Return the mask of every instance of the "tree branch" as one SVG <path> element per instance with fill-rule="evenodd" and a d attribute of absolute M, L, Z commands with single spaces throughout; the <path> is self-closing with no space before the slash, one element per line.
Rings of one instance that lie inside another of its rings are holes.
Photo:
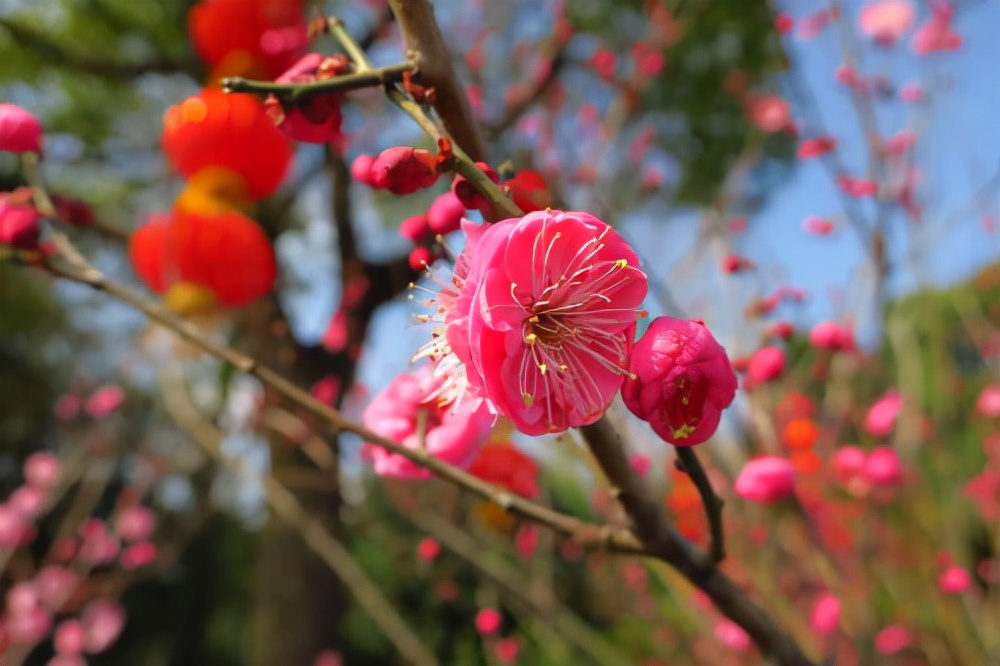
<path fill-rule="evenodd" d="M 148 301 L 130 288 L 107 277 L 83 259 L 63 236 L 55 235 L 55 241 L 68 267 L 36 255 L 33 259 L 52 275 L 85 285 L 102 292 L 136 309 L 204 352 L 233 365 L 237 370 L 253 376 L 278 394 L 337 430 L 354 434 L 368 442 L 401 456 L 414 463 L 484 499 L 493 501 L 509 512 L 544 525 L 586 546 L 603 546 L 615 551 L 636 554 L 643 553 L 644 549 L 634 534 L 627 529 L 585 522 L 515 495 L 435 458 L 425 450 L 409 448 L 379 435 L 347 419 L 337 410 L 323 403 L 276 372 L 236 350 L 211 340 L 194 325 L 160 304 Z M 17 258 L 25 253 L 12 253 Z M 2 257 L 11 253 L 0 253 Z"/>
<path fill-rule="evenodd" d="M 450 56 L 435 18 L 432 5 L 426 0 L 389 0 L 389 4 L 400 26 L 407 50 L 411 53 L 418 67 L 414 80 L 418 83 L 435 89 L 435 97 L 432 106 L 440 117 L 449 136 L 474 161 L 485 161 L 487 154 L 486 147 L 478 127 L 473 118 L 471 105 L 452 66 Z"/>
<path fill-rule="evenodd" d="M 382 86 L 400 81 L 404 73 L 414 71 L 414 64 L 407 62 L 376 68 L 366 69 L 310 83 L 286 84 L 246 79 L 241 77 L 229 77 L 221 79 L 222 90 L 229 93 L 249 93 L 261 95 L 274 95 L 278 98 L 292 102 L 307 99 L 312 96 Z"/>
<path fill-rule="evenodd" d="M 680 469 L 689 476 L 697 488 L 703 504 L 710 529 L 710 545 L 707 565 L 716 565 L 725 558 L 724 534 L 722 520 L 722 512 L 723 502 L 715 493 L 705 471 L 692 447 L 679 447 L 675 447 L 678 458 L 677 462 Z"/>
<path fill-rule="evenodd" d="M 662 507 L 649 493 L 641 478 L 630 464 L 619 435 L 606 416 L 597 422 L 581 429 L 591 451 L 600 465 L 612 487 L 612 491 L 633 521 L 636 534 L 650 555 L 670 564 L 711 599 L 719 610 L 747 633 L 765 656 L 781 666 L 814 666 L 791 637 L 761 608 L 751 601 L 748 595 L 715 566 L 705 567 L 705 556 L 680 535 L 669 523 Z"/>

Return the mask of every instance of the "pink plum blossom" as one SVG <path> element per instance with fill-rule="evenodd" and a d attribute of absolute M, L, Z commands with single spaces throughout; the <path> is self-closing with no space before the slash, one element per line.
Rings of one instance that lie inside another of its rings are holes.
<path fill-rule="evenodd" d="M 33 525 L 16 507 L 3 502 L 0 506 L 0 548 L 15 548 L 29 541 L 33 536 L 35 532 Z"/>
<path fill-rule="evenodd" d="M 860 475 L 874 487 L 890 487 L 898 485 L 903 482 L 903 470 L 901 461 L 895 451 L 888 447 L 877 447 L 868 454 Z"/>
<path fill-rule="evenodd" d="M 30 485 L 25 485 L 17 488 L 8 499 L 8 505 L 18 512 L 28 521 L 33 521 L 43 514 L 45 510 L 49 495 L 47 490 L 42 488 Z"/>
<path fill-rule="evenodd" d="M 28 484 L 41 488 L 50 488 L 56 485 L 61 477 L 62 471 L 61 463 L 57 455 L 47 452 L 37 452 L 30 455 L 25 461 L 23 467 L 24 477 Z"/>
<path fill-rule="evenodd" d="M 937 582 L 938 588 L 942 593 L 952 595 L 961 593 L 968 589 L 971 583 L 971 578 L 969 572 L 963 567 L 956 565 L 950 565 L 941 572 Z"/>
<path fill-rule="evenodd" d="M 781 500 L 789 496 L 794 492 L 795 484 L 795 469 L 792 463 L 785 459 L 773 456 L 762 456 L 748 461 L 740 472 L 734 484 L 734 490 L 741 498 L 754 502 L 768 504 Z"/>
<path fill-rule="evenodd" d="M 90 654 L 96 654 L 107 650 L 118 638 L 125 624 L 125 611 L 117 602 L 106 599 L 97 599 L 89 604 L 84 610 L 81 617 L 81 622 L 84 632 L 84 651 Z"/>
<path fill-rule="evenodd" d="M 102 418 L 109 415 L 118 409 L 124 402 L 125 396 L 123 391 L 119 386 L 113 385 L 105 385 L 94 391 L 87 399 L 84 405 L 85 410 L 92 418 Z"/>
<path fill-rule="evenodd" d="M 740 652 L 750 649 L 751 641 L 749 637 L 743 629 L 729 619 L 723 618 L 716 622 L 714 630 L 714 634 L 719 641 L 731 649 Z"/>
<path fill-rule="evenodd" d="M 41 237 L 41 230 L 39 226 L 39 221 L 42 217 L 31 201 L 30 189 L 22 188 L 9 193 L 0 193 L 0 243 L 28 250 L 37 248 Z"/>
<path fill-rule="evenodd" d="M 433 201 L 426 214 L 427 227 L 432 233 L 444 235 L 458 230 L 466 210 L 463 204 L 453 192 L 447 191 L 439 196 Z"/>
<path fill-rule="evenodd" d="M 897 391 L 890 391 L 883 396 L 873 404 L 867 413 L 864 422 L 865 430 L 874 437 L 887 437 L 892 431 L 903 404 L 903 396 Z"/>
<path fill-rule="evenodd" d="M 755 385 L 776 379 L 784 372 L 785 364 L 785 355 L 783 349 L 773 346 L 766 346 L 756 351 L 751 355 L 747 368 L 747 380 L 750 385 Z"/>
<path fill-rule="evenodd" d="M 884 655 L 893 654 L 908 646 L 912 640 L 909 630 L 900 625 L 896 624 L 887 627 L 878 632 L 875 637 L 874 642 L 876 651 Z"/>
<path fill-rule="evenodd" d="M 495 608 L 484 608 L 476 615 L 475 622 L 476 630 L 482 635 L 490 635 L 495 633 L 500 629 L 502 621 L 502 616 Z"/>
<path fill-rule="evenodd" d="M 976 403 L 976 410 L 982 415 L 989 418 L 1000 418 L 1000 384 L 990 384 L 983 387 L 979 394 Z"/>
<path fill-rule="evenodd" d="M 833 476 L 842 484 L 848 484 L 859 475 L 864 467 L 867 456 L 863 450 L 855 446 L 848 445 L 838 448 L 831 462 Z"/>
<path fill-rule="evenodd" d="M 713 435 L 719 424 L 722 412 L 734 399 L 738 382 L 727 354 L 702 321 L 657 317 L 635 345 L 629 365 L 630 375 L 622 387 L 622 397 L 629 410 L 650 424 L 655 432 L 666 441 L 677 446 L 695 445 L 703 442 Z"/>
<path fill-rule="evenodd" d="M 816 602 L 813 608 L 810 619 L 810 626 L 817 634 L 824 635 L 829 635 L 836 631 L 838 626 L 841 612 L 841 604 L 837 597 L 825 592 Z"/>
<path fill-rule="evenodd" d="M 497 641 L 494 647 L 494 653 L 498 661 L 503 664 L 509 664 L 514 662 L 520 652 L 520 642 L 515 638 L 507 638 L 502 640 Z"/>
<path fill-rule="evenodd" d="M 442 392 L 446 379 L 443 375 L 436 374 L 431 366 L 425 365 L 413 373 L 402 373 L 384 390 L 375 396 L 361 417 L 365 426 L 375 433 L 415 450 L 424 450 L 430 455 L 453 465 L 467 467 L 487 437 L 495 419 L 490 413 L 484 400 L 469 396 L 459 399 Z M 390 477 L 427 478 L 430 474 L 427 470 L 399 455 L 391 453 L 374 445 L 367 445 L 366 454 L 372 459 L 376 474 Z"/>
<path fill-rule="evenodd" d="M 761 130 L 768 133 L 775 133 L 789 128 L 792 122 L 790 108 L 788 102 L 781 97 L 774 95 L 766 95 L 752 98 L 747 102 L 747 111 L 750 121 Z"/>
<path fill-rule="evenodd" d="M 83 650 L 85 633 L 82 624 L 77 620 L 67 620 L 60 623 L 56 628 L 53 635 L 55 649 L 59 654 L 72 655 L 79 655 Z"/>
<path fill-rule="evenodd" d="M 592 423 L 602 416 L 628 373 L 628 360 L 639 307 L 647 291 L 647 280 L 632 249 L 611 227 L 588 213 L 545 210 L 483 226 L 462 223 L 468 240 L 457 261 L 453 279 L 456 289 L 444 304 L 447 344 L 464 366 L 470 388 L 488 398 L 497 412 L 511 419 L 518 430 L 536 436 Z"/>
<path fill-rule="evenodd" d="M 119 558 L 119 563 L 122 568 L 126 570 L 130 570 L 140 568 L 148 565 L 155 561 L 157 554 L 157 549 L 155 545 L 147 541 L 143 541 L 133 544 L 124 549 Z"/>
<path fill-rule="evenodd" d="M 932 2 L 932 15 L 928 22 L 919 28 L 912 38 L 911 46 L 914 52 L 919 55 L 927 55 L 934 52 L 954 51 L 960 48 L 963 42 L 962 36 L 953 30 L 951 23 L 954 11 L 950 4 L 939 2 Z"/>
<path fill-rule="evenodd" d="M 41 124 L 34 115 L 19 106 L 9 103 L 0 103 L 0 151 L 19 153 L 32 152 L 37 153 L 41 151 L 42 128 Z"/>
<path fill-rule="evenodd" d="M 419 542 L 417 550 L 418 557 L 422 560 L 429 562 L 434 560 L 440 552 L 441 548 L 437 540 L 431 537 L 426 537 Z"/>
<path fill-rule="evenodd" d="M 58 565 L 47 565 L 36 574 L 34 580 L 40 603 L 51 610 L 58 610 L 73 591 L 79 583 L 79 575 L 70 570 Z"/>
<path fill-rule="evenodd" d="M 850 351 L 856 348 L 855 336 L 849 327 L 832 321 L 825 321 L 814 326 L 810 332 L 809 340 L 812 346 L 818 349 L 828 349 L 832 351 Z"/>
<path fill-rule="evenodd" d="M 877 42 L 886 45 L 892 45 L 911 27 L 914 17 L 914 9 L 907 0 L 876 0 L 863 7 L 859 17 L 859 25 L 861 32 L 872 38 Z"/>
<path fill-rule="evenodd" d="M 150 509 L 136 503 L 120 509 L 115 521 L 115 531 L 126 542 L 135 542 L 149 540 L 156 526 L 156 516 Z"/>

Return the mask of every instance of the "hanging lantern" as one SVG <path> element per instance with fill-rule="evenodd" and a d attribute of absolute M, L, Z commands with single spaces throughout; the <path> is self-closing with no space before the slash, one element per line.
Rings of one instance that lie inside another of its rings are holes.
<path fill-rule="evenodd" d="M 262 104 L 253 96 L 242 94 L 228 94 L 212 89 L 205 89 L 199 94 L 169 108 L 165 114 L 162 141 L 163 148 L 173 168 L 186 178 L 193 178 L 205 168 L 228 170 L 241 177 L 245 184 L 245 194 L 252 201 L 271 195 L 281 183 L 291 163 L 292 153 L 288 140 L 266 113 Z"/>
<path fill-rule="evenodd" d="M 168 305 L 183 314 L 211 311 L 220 307 L 239 307 L 272 290 L 277 273 L 273 250 L 265 234 L 252 220 L 235 212 L 207 215 L 175 211 L 169 215 L 153 216 L 152 220 L 133 234 L 130 245 L 130 260 L 136 272 L 153 292 L 165 295 Z"/>
<path fill-rule="evenodd" d="M 308 41 L 307 28 L 304 16 L 303 0 L 203 0 L 190 11 L 188 22 L 189 33 L 199 56 L 210 67 L 212 79 L 233 76 L 272 80 L 292 65 L 303 52 Z"/>

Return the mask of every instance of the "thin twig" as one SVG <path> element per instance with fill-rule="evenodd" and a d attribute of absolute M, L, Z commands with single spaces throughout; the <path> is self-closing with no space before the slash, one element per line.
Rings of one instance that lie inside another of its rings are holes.
<path fill-rule="evenodd" d="M 336 76 L 332 78 L 308 83 L 287 84 L 247 79 L 240 77 L 229 77 L 222 79 L 221 84 L 223 91 L 231 93 L 248 93 L 262 95 L 274 95 L 280 99 L 292 102 L 303 100 L 313 96 L 382 86 L 402 80 L 403 73 L 414 71 L 413 63 L 400 63 L 392 65 Z"/>
<path fill-rule="evenodd" d="M 679 446 L 675 448 L 678 458 L 678 465 L 681 470 L 686 473 L 693 482 L 699 493 L 704 507 L 710 530 L 710 542 L 707 565 L 715 566 L 725 558 L 725 550 L 722 517 L 723 501 L 715 493 L 704 469 L 693 448 Z"/>
<path fill-rule="evenodd" d="M 130 288 L 107 277 L 91 265 L 68 267 L 48 260 L 41 266 L 53 275 L 91 287 L 133 307 L 204 352 L 233 365 L 238 370 L 253 376 L 280 395 L 337 430 L 357 435 L 369 443 L 381 447 L 414 463 L 484 499 L 494 501 L 511 513 L 544 525 L 586 546 L 602 546 L 616 551 L 636 554 L 644 552 L 642 545 L 629 530 L 609 525 L 599 525 L 585 522 L 512 494 L 434 457 L 425 451 L 405 447 L 345 418 L 339 411 L 323 403 L 276 372 L 236 350 L 211 340 L 194 325 L 160 304 L 148 301 Z"/>

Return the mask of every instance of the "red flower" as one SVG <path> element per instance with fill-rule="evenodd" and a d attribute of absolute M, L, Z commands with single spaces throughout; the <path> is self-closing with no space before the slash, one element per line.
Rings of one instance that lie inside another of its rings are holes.
<path fill-rule="evenodd" d="M 251 78 L 273 79 L 292 65 L 307 43 L 308 38 L 302 0 L 204 0 L 191 10 L 188 21 L 189 32 L 196 50 L 212 71 L 213 78 L 227 76 L 245 76 Z"/>
<path fill-rule="evenodd" d="M 8 103 L 2 103 L 0 107 L 0 151 L 19 153 L 32 152 L 37 153 L 41 151 L 42 126 L 35 116 L 21 107 Z"/>
<path fill-rule="evenodd" d="M 342 121 L 341 104 L 344 95 L 337 93 L 326 93 L 312 96 L 300 102 L 284 102 L 271 95 L 265 102 L 265 107 L 277 126 L 290 138 L 297 141 L 311 143 L 341 143 L 341 125 Z M 311 83 L 333 78 L 350 71 L 350 63 L 346 56 L 339 54 L 328 57 L 318 53 L 309 53 L 301 58 L 293 67 L 277 78 L 276 83 Z"/>
<path fill-rule="evenodd" d="M 247 195 L 254 200 L 263 198 L 273 193 L 281 183 L 291 162 L 292 152 L 287 139 L 274 125 L 261 103 L 253 96 L 241 94 L 228 94 L 212 89 L 205 89 L 199 94 L 169 108 L 165 114 L 162 141 L 163 148 L 173 168 L 188 179 L 207 167 L 226 169 L 240 175 L 245 182 Z"/>
<path fill-rule="evenodd" d="M 27 188 L 21 188 L 9 193 L 0 193 L 0 244 L 5 244 L 24 249 L 37 249 L 41 233 L 38 221 L 42 217 L 31 201 L 31 191 Z"/>
<path fill-rule="evenodd" d="M 737 386 L 736 377 L 725 351 L 701 321 L 659 317 L 652 322 L 644 335 L 636 342 L 631 354 L 629 369 L 631 374 L 622 387 L 622 396 L 628 409 L 651 425 L 654 431 L 666 441 L 677 446 L 687 446 L 702 443 L 714 434 L 721 418 L 721 413 L 733 400 Z"/>
<path fill-rule="evenodd" d="M 171 216 L 161 216 L 138 230 L 131 239 L 130 258 L 135 270 L 152 291 L 174 297 L 180 311 L 198 310 L 214 304 L 198 299 L 184 298 L 194 295 L 203 296 L 206 291 L 223 306 L 234 307 L 241 306 L 270 291 L 276 278 L 276 264 L 271 246 L 265 234 L 253 221 L 237 213 L 230 212 L 209 216 L 175 211 Z"/>

